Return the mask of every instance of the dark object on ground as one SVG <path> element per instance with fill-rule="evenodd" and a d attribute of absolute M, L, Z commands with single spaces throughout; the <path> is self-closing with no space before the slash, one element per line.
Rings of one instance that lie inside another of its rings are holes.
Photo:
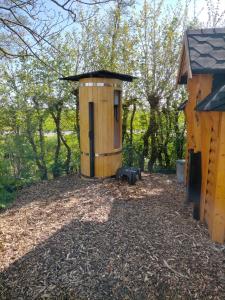
<path fill-rule="evenodd" d="M 141 181 L 141 170 L 139 168 L 129 167 L 122 167 L 117 170 L 116 177 L 117 180 L 122 179 L 120 180 L 126 179 L 130 185 L 134 185 L 136 183 L 137 179 L 140 179 Z"/>
<path fill-rule="evenodd" d="M 154 167 L 152 171 L 151 169 L 151 173 L 167 174 L 176 174 L 176 169 L 174 168 L 173 170 L 172 168 L 168 169 L 164 168 L 156 167 L 155 168 Z"/>

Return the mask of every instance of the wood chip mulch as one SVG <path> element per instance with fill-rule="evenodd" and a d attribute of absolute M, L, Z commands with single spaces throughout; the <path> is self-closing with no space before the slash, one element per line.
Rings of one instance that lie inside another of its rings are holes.
<path fill-rule="evenodd" d="M 206 227 L 192 219 L 191 207 L 184 205 L 184 187 L 176 183 L 176 178 L 172 175 L 145 174 L 142 181 L 137 182 L 136 186 L 130 186 L 125 182 L 118 182 L 113 179 L 98 181 L 83 180 L 76 176 L 72 176 L 37 184 L 22 190 L 13 206 L 0 213 L 0 299 L 92 299 L 133 299 L 137 300 L 154 299 L 225 299 L 225 246 L 216 244 L 210 240 Z"/>

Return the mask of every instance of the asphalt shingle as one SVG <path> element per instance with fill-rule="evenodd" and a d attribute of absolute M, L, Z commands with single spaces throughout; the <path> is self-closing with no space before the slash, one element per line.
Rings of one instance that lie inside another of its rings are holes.
<path fill-rule="evenodd" d="M 206 73 L 214 73 L 212 74 L 218 73 L 225 72 L 225 28 L 213 28 L 211 29 L 187 30 L 186 34 L 187 38 L 190 61 L 191 69 L 193 74 Z"/>

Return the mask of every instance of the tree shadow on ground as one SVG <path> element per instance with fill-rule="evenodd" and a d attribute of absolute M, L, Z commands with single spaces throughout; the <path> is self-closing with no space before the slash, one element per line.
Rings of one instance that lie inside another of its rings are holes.
<path fill-rule="evenodd" d="M 201 230 L 195 222 L 182 216 L 178 211 L 180 203 L 179 201 L 172 202 L 172 193 L 176 197 L 176 189 L 170 194 L 163 184 L 160 191 L 151 197 L 143 196 L 136 200 L 135 195 L 129 198 L 113 199 L 110 203 L 110 211 L 106 219 L 97 221 L 93 215 L 86 218 L 82 216 L 73 220 L 8 267 L 0 274 L 0 299 L 7 299 L 159 299 L 205 299 L 225 295 L 223 288 L 223 278 L 219 270 L 221 266 L 218 260 L 221 256 L 213 258 L 213 251 L 209 248 L 204 250 L 209 258 L 207 262 L 200 254 L 209 244 L 206 236 L 199 234 Z M 214 290 L 213 282 L 217 282 Z"/>

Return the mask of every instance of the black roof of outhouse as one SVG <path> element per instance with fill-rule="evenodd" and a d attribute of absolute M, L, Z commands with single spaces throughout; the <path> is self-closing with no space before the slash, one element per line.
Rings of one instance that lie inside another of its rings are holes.
<path fill-rule="evenodd" d="M 105 70 L 97 70 L 99 71 L 94 71 L 77 75 L 70 76 L 66 77 L 60 78 L 62 80 L 79 81 L 80 79 L 87 78 L 94 78 L 92 77 L 99 78 L 112 78 L 130 82 L 134 79 L 137 77 L 135 77 L 130 75 L 113 72 L 112 72 Z"/>

